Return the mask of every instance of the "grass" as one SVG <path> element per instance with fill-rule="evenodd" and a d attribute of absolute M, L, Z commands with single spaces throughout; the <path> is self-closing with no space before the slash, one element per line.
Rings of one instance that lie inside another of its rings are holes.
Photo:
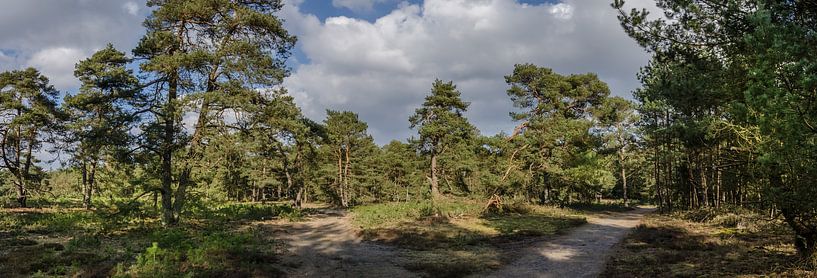
<path fill-rule="evenodd" d="M 140 217 L 112 213 L 103 209 L 92 211 L 77 209 L 10 209 L 0 210 L 0 272 L 2 277 L 56 276 L 89 277 L 191 277 L 235 277 L 281 275 L 280 271 L 275 268 L 276 256 L 281 246 L 259 231 L 252 221 L 275 218 L 300 219 L 302 212 L 285 205 L 239 204 L 227 204 L 212 210 L 192 212 L 179 227 L 170 228 L 162 226 L 156 217 L 141 217 L 152 208 L 141 208 Z"/>
<path fill-rule="evenodd" d="M 791 233 L 783 223 L 767 220 L 760 216 L 744 212 L 730 213 L 706 211 L 694 211 L 669 215 L 649 215 L 617 248 L 612 258 L 608 263 L 602 277 L 762 277 L 770 276 L 781 277 L 817 277 L 817 272 L 809 271 L 802 267 L 791 241 Z"/>
<path fill-rule="evenodd" d="M 620 212 L 624 212 L 629 211 L 634 209 L 634 202 L 629 205 L 631 206 L 624 206 L 623 203 L 617 200 L 603 200 L 602 202 L 584 203 L 576 203 L 566 206 L 571 209 L 588 213 Z"/>
<path fill-rule="evenodd" d="M 398 246 L 403 249 L 406 260 L 403 264 L 407 269 L 426 272 L 429 276 L 454 277 L 477 273 L 500 267 L 513 259 L 503 245 L 526 237 L 555 235 L 563 232 L 567 229 L 585 223 L 585 219 L 574 211 L 542 206 L 513 205 L 503 213 L 483 213 L 484 203 L 467 199 L 450 199 L 434 204 L 430 202 L 390 203 L 361 206 L 353 209 L 354 223 L 361 231 L 364 238 Z"/>

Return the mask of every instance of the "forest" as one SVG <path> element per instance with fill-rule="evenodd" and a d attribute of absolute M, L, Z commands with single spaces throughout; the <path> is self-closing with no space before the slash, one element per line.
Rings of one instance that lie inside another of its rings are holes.
<path fill-rule="evenodd" d="M 642 85 L 628 97 L 617 97 L 596 73 L 557 72 L 547 66 L 524 62 L 507 66 L 506 91 L 495 93 L 514 105 L 508 113 L 516 128 L 508 133 L 484 135 L 465 117 L 471 102 L 454 80 L 433 80 L 422 103 L 404 123 L 414 135 L 379 146 L 356 111 L 326 110 L 325 119 L 308 119 L 282 82 L 290 73 L 287 62 L 297 41 L 277 14 L 285 3 L 279 0 L 148 0 L 151 13 L 143 22 L 146 32 L 134 49 L 119 49 L 111 43 L 75 65 L 74 75 L 82 84 L 77 92 L 59 92 L 36 67 L 0 72 L 0 247 L 0 271 L 15 276 L 219 277 L 334 276 L 331 272 L 297 272 L 311 263 L 292 259 L 280 230 L 338 232 L 308 221 L 316 215 L 348 214 L 364 240 L 405 250 L 396 266 L 424 276 L 451 277 L 487 273 L 515 263 L 507 244 L 536 237 L 552 238 L 605 216 L 656 208 L 631 232 L 626 231 L 597 275 L 609 277 L 658 276 L 816 275 L 817 259 L 817 73 L 817 3 L 810 1 L 727 0 L 656 0 L 663 14 L 625 8 L 625 0 L 611 2 L 624 31 L 652 57 L 637 76 Z M 353 272 L 349 276 L 404 276 L 402 272 Z M 708 256 L 738 257 L 711 263 Z M 641 268 L 652 255 L 658 256 L 651 267 Z"/>

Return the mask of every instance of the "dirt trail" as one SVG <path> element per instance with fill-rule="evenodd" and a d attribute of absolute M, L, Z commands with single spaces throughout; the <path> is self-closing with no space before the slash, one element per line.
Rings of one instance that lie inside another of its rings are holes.
<path fill-rule="evenodd" d="M 321 210 L 321 213 L 309 217 L 306 221 L 290 223 L 277 223 L 273 226 L 276 239 L 287 245 L 287 250 L 292 254 L 285 254 L 282 258 L 282 263 L 292 267 L 286 271 L 289 277 L 418 277 L 420 275 L 407 271 L 398 265 L 399 251 L 391 247 L 362 241 L 350 224 L 350 219 L 344 212 L 335 210 Z"/>
<path fill-rule="evenodd" d="M 588 223 L 573 229 L 565 234 L 547 241 L 537 243 L 532 246 L 519 250 L 517 260 L 492 273 L 475 275 L 475 277 L 597 277 L 602 271 L 607 259 L 611 254 L 611 248 L 623 238 L 630 229 L 638 225 L 642 217 L 654 209 L 640 208 L 629 212 L 611 213 L 588 217 Z"/>
<path fill-rule="evenodd" d="M 306 221 L 290 223 L 284 222 L 276 222 L 266 226 L 273 229 L 273 235 L 285 245 L 289 254 L 284 254 L 281 258 L 289 277 L 419 277 L 424 275 L 406 270 L 399 265 L 401 258 L 399 249 L 370 242 L 362 241 L 350 223 L 350 217 L 338 210 L 322 210 L 322 213 L 310 216 Z M 600 214 L 588 218 L 588 223 L 571 230 L 566 234 L 544 241 L 534 241 L 526 243 L 525 247 L 508 247 L 516 250 L 504 250 L 519 259 L 493 272 L 474 275 L 474 277 L 596 277 L 601 272 L 614 244 L 620 241 L 630 229 L 638 225 L 642 217 L 653 209 L 642 208 L 627 212 Z"/>

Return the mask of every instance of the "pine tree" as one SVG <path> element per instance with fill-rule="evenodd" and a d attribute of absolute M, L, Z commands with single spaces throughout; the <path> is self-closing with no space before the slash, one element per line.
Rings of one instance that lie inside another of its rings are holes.
<path fill-rule="evenodd" d="M 149 134 L 148 141 L 143 144 L 155 150 L 161 161 L 161 189 L 164 224 L 177 224 L 186 199 L 188 187 L 193 186 L 192 169 L 204 154 L 204 139 L 211 131 L 207 128 L 222 119 L 223 111 L 240 110 L 259 95 L 258 87 L 272 87 L 279 84 L 288 72 L 283 64 L 296 39 L 283 28 L 282 22 L 273 14 L 281 9 L 283 3 L 279 0 L 245 1 L 219 0 L 150 0 L 147 5 L 154 10 L 144 24 L 148 32 L 141 40 L 134 52 L 137 57 L 145 61 L 139 66 L 145 73 L 152 73 L 156 81 L 154 88 L 156 104 L 151 102 L 153 121 L 143 129 Z M 184 136 L 181 118 L 189 112 L 196 118 L 190 137 Z M 194 111 L 185 111 L 185 107 L 195 107 Z"/>
<path fill-rule="evenodd" d="M 47 78 L 34 68 L 0 73 L 0 114 L 4 115 L 0 124 L 0 134 L 3 138 L 0 142 L 0 157 L 2 161 L 2 167 L 10 172 L 17 195 L 17 202 L 22 207 L 26 207 L 30 189 L 42 180 L 42 172 L 37 163 L 36 153 L 42 150 L 44 141 L 53 142 L 53 137 L 60 128 L 64 115 L 57 107 L 54 99 L 58 94 Z"/>
<path fill-rule="evenodd" d="M 109 43 L 107 47 L 97 52 L 89 58 L 78 63 L 74 75 L 79 78 L 82 83 L 79 93 L 72 96 L 66 96 L 64 106 L 70 118 L 70 122 L 67 126 L 71 132 L 67 141 L 74 143 L 73 154 L 74 160 L 78 163 L 82 173 L 83 203 L 86 208 L 90 208 L 92 195 L 96 187 L 96 172 L 103 156 L 114 157 L 116 149 L 120 149 L 129 145 L 129 139 L 128 130 L 136 119 L 135 112 L 127 110 L 134 107 L 133 102 L 137 95 L 138 80 L 134 77 L 131 70 L 124 68 L 131 61 L 123 53 L 118 51 Z"/>
<path fill-rule="evenodd" d="M 327 117 L 324 123 L 327 130 L 328 139 L 328 147 L 330 147 L 336 164 L 337 177 L 336 182 L 337 192 L 341 206 L 349 207 L 353 189 L 350 180 L 354 174 L 351 172 L 353 163 L 359 162 L 364 158 L 359 153 L 367 146 L 373 146 L 373 139 L 367 133 L 368 125 L 359 119 L 357 114 L 347 111 L 342 112 L 338 111 L 327 110 Z"/>
<path fill-rule="evenodd" d="M 452 81 L 446 82 L 437 79 L 432 86 L 431 94 L 425 98 L 425 102 L 421 106 L 409 120 L 411 128 L 416 128 L 420 137 L 415 141 L 418 151 L 430 157 L 430 176 L 428 177 L 432 198 L 436 199 L 441 196 L 439 185 L 440 174 L 439 159 L 441 155 L 452 151 L 454 145 L 473 139 L 477 131 L 463 115 L 469 105 L 460 98 L 461 94 Z"/>

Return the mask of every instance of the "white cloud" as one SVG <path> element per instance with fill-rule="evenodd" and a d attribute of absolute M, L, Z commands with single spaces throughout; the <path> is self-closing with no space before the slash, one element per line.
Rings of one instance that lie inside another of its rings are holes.
<path fill-rule="evenodd" d="M 129 2 L 131 1 L 124 3 L 122 7 L 130 14 L 135 16 L 138 15 L 139 9 L 139 5 L 134 2 Z"/>
<path fill-rule="evenodd" d="M 372 134 L 379 143 L 406 138 L 413 133 L 408 128 L 407 118 L 419 106 L 435 78 L 454 81 L 462 92 L 464 100 L 472 102 L 467 116 L 486 134 L 514 128 L 508 114 L 513 108 L 505 92 L 507 88 L 503 76 L 509 74 L 516 63 L 531 63 L 552 68 L 563 74 L 594 72 L 610 85 L 614 95 L 627 95 L 638 86 L 635 74 L 649 57 L 621 29 L 615 13 L 607 1 L 566 0 L 560 3 L 535 5 L 518 3 L 514 0 L 427 0 L 417 5 L 404 4 L 374 22 L 344 17 L 327 18 L 323 23 L 313 15 L 303 13 L 294 5 L 288 5 L 282 13 L 289 30 L 299 36 L 299 46 L 311 62 L 300 66 L 285 83 L 307 115 L 315 119 L 322 119 L 326 108 L 356 111 L 370 124 Z M 653 0 L 642 0 L 633 7 L 654 6 Z"/>
<path fill-rule="evenodd" d="M 346 8 L 356 12 L 369 12 L 373 11 L 374 5 L 378 3 L 385 3 L 392 0 L 332 0 L 332 6 L 339 8 Z"/>
<path fill-rule="evenodd" d="M 550 13 L 556 17 L 556 18 L 565 19 L 569 19 L 572 17 L 573 13 L 573 6 L 567 4 L 561 3 L 555 5 L 550 8 Z"/>
<path fill-rule="evenodd" d="M 89 56 L 88 52 L 77 48 L 61 47 L 54 47 L 41 50 L 33 54 L 26 65 L 39 69 L 44 75 L 48 77 L 53 85 L 58 88 L 70 88 L 79 86 L 79 81 L 73 75 L 75 64 Z"/>
<path fill-rule="evenodd" d="M 140 7 L 145 5 L 145 0 L 84 0 L 80 1 L 42 0 L 40 1 L 18 1 L 4 5 L 0 13 L 0 46 L 12 59 L 0 57 L 0 70 L 18 69 L 28 66 L 36 66 L 49 76 L 59 90 L 66 91 L 73 89 L 77 82 L 68 80 L 73 78 L 73 64 L 80 60 L 67 61 L 78 57 L 83 58 L 95 50 L 103 47 L 109 42 L 121 50 L 129 52 L 144 32 L 141 23 L 145 18 L 131 15 L 133 11 L 140 12 Z"/>

